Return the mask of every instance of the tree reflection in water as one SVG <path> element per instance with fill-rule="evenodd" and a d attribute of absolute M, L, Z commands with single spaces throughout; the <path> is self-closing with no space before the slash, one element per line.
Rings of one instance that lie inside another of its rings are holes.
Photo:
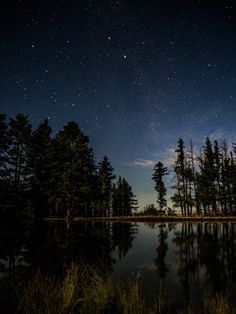
<path fill-rule="evenodd" d="M 194 298 L 199 301 L 204 293 L 218 293 L 228 291 L 233 294 L 235 286 L 236 265 L 235 236 L 235 224 L 221 223 L 182 223 L 180 230 L 176 232 L 173 241 L 177 249 L 177 252 L 179 256 L 178 269 L 178 274 L 180 282 L 182 283 L 184 298 L 188 302 Z"/>
<path fill-rule="evenodd" d="M 57 222 L 47 224 L 43 223 L 28 227 L 27 225 L 17 226 L 0 226 L 0 301 L 2 313 L 12 312 L 18 301 L 14 289 L 39 269 L 44 272 L 60 276 L 65 266 L 73 262 L 82 262 L 101 273 L 112 273 L 116 262 L 116 270 L 122 261 L 123 269 L 137 271 L 139 265 L 154 265 L 155 268 L 144 268 L 141 283 L 146 281 L 144 286 L 151 290 L 144 293 L 156 294 L 156 288 L 153 292 L 151 282 L 156 281 L 155 288 L 158 284 L 160 296 L 170 283 L 171 297 L 174 296 L 179 304 L 185 302 L 201 302 L 203 294 L 207 293 L 211 294 L 229 291 L 232 298 L 236 299 L 235 293 L 236 289 L 236 223 L 212 223 L 144 224 L 139 223 L 103 222 L 87 221 L 68 224 Z M 152 238 L 151 246 L 147 241 Z"/>

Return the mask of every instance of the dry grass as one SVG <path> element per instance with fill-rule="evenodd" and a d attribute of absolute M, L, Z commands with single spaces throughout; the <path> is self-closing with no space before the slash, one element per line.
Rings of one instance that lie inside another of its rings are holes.
<path fill-rule="evenodd" d="M 203 305 L 201 309 L 199 308 L 191 307 L 191 306 L 180 312 L 177 314 L 200 314 L 198 313 L 207 314 L 235 314 L 236 310 L 232 305 L 230 301 L 230 298 L 228 293 L 224 294 L 217 294 L 213 297 L 209 296 L 205 296 L 203 300 Z"/>
<path fill-rule="evenodd" d="M 101 276 L 87 266 L 81 265 L 71 264 L 65 271 L 63 278 L 57 280 L 53 277 L 49 275 L 45 275 L 39 272 L 29 281 L 25 285 L 22 291 L 22 299 L 20 305 L 21 312 L 27 314 L 107 314 L 111 313 L 118 314 L 155 314 L 174 313 L 168 310 L 169 306 L 163 306 L 163 301 L 160 296 L 155 298 L 153 307 L 146 305 L 140 289 L 139 277 L 136 278 L 125 286 L 117 283 L 110 276 L 106 275 Z M 231 305 L 229 294 L 217 295 L 213 297 L 206 296 L 203 300 L 202 308 L 187 307 L 184 311 L 178 312 L 174 312 L 180 314 L 231 314 L 236 312 Z"/>
<path fill-rule="evenodd" d="M 138 280 L 135 280 L 128 285 L 128 287 L 123 287 L 117 283 L 108 275 L 100 276 L 90 268 L 84 265 L 79 265 L 71 264 L 60 281 L 48 275 L 45 275 L 39 272 L 29 281 L 25 285 L 22 292 L 22 298 L 20 306 L 20 310 L 26 314 L 51 314 L 94 313 L 116 313 L 135 314 L 148 313 L 145 309 L 144 302 L 140 292 L 140 286 Z"/>

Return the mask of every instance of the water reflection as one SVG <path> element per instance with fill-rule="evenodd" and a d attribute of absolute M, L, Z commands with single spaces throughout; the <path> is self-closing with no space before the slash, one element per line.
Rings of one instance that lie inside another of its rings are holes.
<path fill-rule="evenodd" d="M 155 260 L 155 263 L 157 270 L 158 275 L 160 279 L 165 279 L 166 275 L 169 270 L 165 260 L 168 249 L 167 239 L 168 237 L 168 231 L 166 225 L 167 224 L 160 224 L 159 227 L 158 242 L 158 246 L 156 250 L 157 254 L 157 256 Z"/>
<path fill-rule="evenodd" d="M 209 294 L 228 290 L 231 294 L 235 294 L 236 270 L 236 225 L 232 223 L 188 223 L 168 224 L 118 223 L 87 221 L 73 224 L 58 223 L 42 224 L 30 228 L 15 226 L 7 229 L 1 225 L 0 234 L 0 303 L 1 312 L 6 313 L 12 311 L 12 307 L 16 306 L 18 301 L 14 289 L 26 278 L 39 269 L 43 271 L 60 275 L 64 267 L 72 261 L 81 261 L 92 266 L 100 273 L 109 272 L 118 273 L 120 277 L 127 277 L 132 272 L 142 271 L 142 278 L 141 282 L 147 293 L 160 295 L 168 290 L 177 305 L 187 302 L 201 302 L 202 294 L 208 292 Z"/>
<path fill-rule="evenodd" d="M 118 251 L 119 260 L 120 259 L 124 258 L 132 247 L 133 242 L 138 231 L 137 226 L 136 224 L 124 223 L 117 222 L 112 224 L 112 239 L 113 249 Z"/>
<path fill-rule="evenodd" d="M 179 256 L 178 267 L 178 275 L 180 283 L 182 284 L 183 292 L 186 301 L 199 297 L 199 293 L 211 292 L 217 293 L 228 290 L 232 293 L 235 286 L 235 281 L 236 269 L 235 258 L 236 254 L 235 247 L 235 224 L 221 223 L 201 223 L 195 224 L 183 223 L 179 229 L 174 235 L 173 242 L 177 250 L 177 255 Z"/>

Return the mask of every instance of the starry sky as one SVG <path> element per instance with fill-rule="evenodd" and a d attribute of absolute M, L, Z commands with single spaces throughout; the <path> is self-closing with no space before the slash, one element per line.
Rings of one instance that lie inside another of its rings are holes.
<path fill-rule="evenodd" d="M 226 138 L 231 141 L 236 141 L 236 5 L 234 1 L 180 0 L 141 1 L 137 0 L 87 0 L 56 0 L 27 0 L 9 1 L 5 0 L 0 2 L 0 110 L 11 117 L 20 112 L 28 114 L 34 127 L 48 116 L 49 122 L 55 133 L 68 121 L 75 120 L 88 136 L 97 162 L 107 154 L 117 174 L 124 176 L 132 186 L 138 198 L 140 207 L 156 201 L 151 177 L 154 164 L 160 160 L 170 167 L 174 155 L 174 150 L 179 137 L 183 137 L 187 143 L 191 136 L 196 148 L 200 147 L 205 136 L 215 139 Z"/>

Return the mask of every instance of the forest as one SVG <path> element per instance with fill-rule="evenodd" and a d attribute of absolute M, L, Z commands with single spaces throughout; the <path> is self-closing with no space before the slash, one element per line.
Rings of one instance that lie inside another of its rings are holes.
<path fill-rule="evenodd" d="M 0 206 L 1 216 L 8 219 L 18 219 L 38 221 L 50 216 L 56 217 L 91 216 L 131 215 L 132 211 L 137 208 L 137 201 L 131 187 L 125 178 L 119 176 L 116 182 L 111 164 L 106 156 L 97 164 L 95 163 L 92 149 L 89 145 L 89 139 L 74 121 L 68 122 L 54 137 L 47 119 L 33 130 L 28 116 L 18 113 L 15 118 L 11 118 L 7 121 L 5 114 L 0 113 Z"/>
<path fill-rule="evenodd" d="M 76 122 L 70 121 L 53 136 L 47 119 L 33 129 L 28 116 L 20 113 L 14 118 L 7 119 L 6 114 L 0 113 L 0 213 L 3 218 L 30 220 L 38 221 L 48 217 L 73 217 L 84 216 L 89 217 L 100 216 L 130 216 L 138 209 L 137 200 L 132 188 L 125 178 L 120 176 L 116 179 L 113 168 L 107 156 L 96 164 L 88 136 L 82 131 Z M 165 177 L 171 173 L 171 169 L 167 169 L 160 160 L 154 167 L 152 178 L 157 195 L 157 207 L 153 205 L 148 206 L 144 209 L 143 214 L 170 214 L 174 212 L 167 204 L 168 202 L 183 215 L 236 215 L 236 145 L 232 144 L 232 150 L 228 148 L 226 141 L 219 143 L 206 138 L 203 146 L 198 154 L 194 151 L 192 140 L 186 149 L 183 139 L 180 138 L 176 148 L 176 159 L 173 166 L 171 193 L 167 193 L 166 181 Z"/>
<path fill-rule="evenodd" d="M 173 166 L 174 175 L 171 180 L 172 183 L 171 188 L 173 192 L 171 199 L 174 208 L 178 208 L 182 215 L 194 215 L 231 216 L 235 216 L 236 212 L 236 144 L 231 144 L 231 151 L 224 139 L 220 144 L 217 140 L 211 141 L 207 136 L 198 156 L 193 149 L 193 143 L 191 139 L 187 149 L 182 138 L 179 139 L 176 150 L 176 160 Z M 166 212 L 167 199 L 166 197 L 167 191 L 164 178 L 170 173 L 168 168 L 164 166 L 162 162 L 158 162 L 155 166 L 154 173 L 152 178 L 155 183 L 155 189 L 157 193 L 157 202 L 161 212 Z M 146 208 L 146 211 L 156 211 L 153 205 Z"/>

